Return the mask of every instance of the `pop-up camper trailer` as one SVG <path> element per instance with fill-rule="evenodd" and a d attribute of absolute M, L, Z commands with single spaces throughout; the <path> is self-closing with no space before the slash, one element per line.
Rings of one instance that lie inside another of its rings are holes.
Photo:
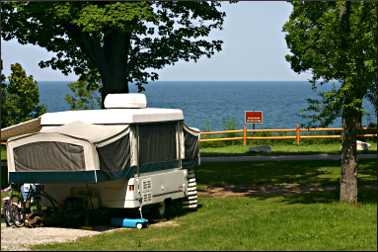
<path fill-rule="evenodd" d="M 193 166 L 199 163 L 199 132 L 184 125 L 183 110 L 175 109 L 147 108 L 146 97 L 142 94 L 109 94 L 104 101 L 105 110 L 68 111 L 44 114 L 38 118 L 21 124 L 2 129 L 2 141 L 7 140 L 7 155 L 9 182 L 14 184 L 35 183 L 44 185 L 45 191 L 59 202 L 63 202 L 74 191 L 88 189 L 98 194 L 101 201 L 102 206 L 112 208 L 138 208 L 141 203 L 145 205 L 163 202 L 168 199 L 176 199 L 183 198 L 189 208 L 197 208 L 197 194 Z"/>

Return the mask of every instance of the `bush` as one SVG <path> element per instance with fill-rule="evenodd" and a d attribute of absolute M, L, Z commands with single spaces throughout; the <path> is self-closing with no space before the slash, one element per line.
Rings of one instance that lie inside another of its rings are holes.
<path fill-rule="evenodd" d="M 237 145 L 241 143 L 243 143 L 239 141 L 218 141 L 214 142 L 203 142 L 201 143 L 201 147 L 205 148 L 210 147 L 222 147 L 230 145 Z M 237 129 L 237 122 L 235 118 L 233 117 L 227 117 L 222 120 L 222 124 L 223 130 L 233 130 Z M 206 134 L 206 139 L 209 138 L 224 138 L 242 136 L 242 134 L 234 133 L 225 133 L 227 134 L 207 135 Z M 211 122 L 207 119 L 203 128 L 203 131 L 213 131 L 211 126 Z"/>
<path fill-rule="evenodd" d="M 65 98 L 66 101 L 70 106 L 72 110 L 80 110 L 97 109 L 101 107 L 101 97 L 99 93 L 99 90 L 101 86 L 101 83 L 99 79 L 99 76 L 95 75 L 82 75 L 78 81 L 70 83 L 68 86 L 70 89 L 73 95 L 66 95 Z"/>

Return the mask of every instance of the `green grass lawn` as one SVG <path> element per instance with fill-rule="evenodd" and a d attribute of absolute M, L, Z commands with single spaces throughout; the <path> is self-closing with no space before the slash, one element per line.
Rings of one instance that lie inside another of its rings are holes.
<path fill-rule="evenodd" d="M 128 229 L 87 238 L 82 238 L 75 242 L 34 246 L 34 249 L 43 250 L 373 250 L 377 250 L 377 226 L 376 203 L 377 195 L 375 183 L 376 179 L 376 160 L 361 160 L 359 168 L 359 203 L 356 207 L 338 202 L 338 179 L 340 172 L 340 164 L 336 161 L 294 161 L 221 163 L 204 164 L 196 169 L 201 196 L 200 200 L 200 208 L 195 212 L 183 213 L 172 219 L 174 225 L 162 227 L 152 226 L 141 231 Z M 209 193 L 212 188 L 222 189 L 224 193 L 232 193 L 228 196 L 224 195 L 213 196 Z M 242 191 L 244 196 L 234 196 Z"/>
<path fill-rule="evenodd" d="M 249 149 L 252 147 L 257 146 L 256 144 L 250 144 L 245 146 L 241 144 L 229 145 L 225 146 L 215 147 L 201 146 L 200 152 L 202 156 L 221 156 L 228 155 L 226 156 L 245 155 L 270 155 L 305 154 L 316 154 L 320 153 L 339 154 L 340 152 L 340 143 L 313 143 L 303 144 L 297 145 L 293 143 L 275 143 L 271 144 L 272 148 L 272 153 L 267 154 L 255 153 L 249 153 Z M 360 153 L 375 153 L 377 150 L 377 144 L 373 142 L 369 142 L 371 146 L 368 152 L 364 152 L 360 151 Z"/>

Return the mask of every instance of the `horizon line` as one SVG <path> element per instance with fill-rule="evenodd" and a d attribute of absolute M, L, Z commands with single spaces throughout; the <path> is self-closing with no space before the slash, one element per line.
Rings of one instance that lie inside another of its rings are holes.
<path fill-rule="evenodd" d="M 305 81 L 306 82 L 310 80 L 157 80 L 155 81 L 148 81 L 151 82 L 301 82 Z M 38 82 L 75 82 L 78 80 L 35 80 Z"/>

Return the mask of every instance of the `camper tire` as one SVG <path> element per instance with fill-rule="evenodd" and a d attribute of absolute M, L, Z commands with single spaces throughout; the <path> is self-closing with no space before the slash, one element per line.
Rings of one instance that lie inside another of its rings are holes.
<path fill-rule="evenodd" d="M 166 201 L 161 202 L 158 206 L 158 217 L 161 218 L 165 218 L 167 214 L 167 210 Z"/>
<path fill-rule="evenodd" d="M 143 228 L 143 224 L 141 223 L 137 223 L 136 226 L 137 229 L 140 230 Z"/>
<path fill-rule="evenodd" d="M 174 209 L 173 202 L 171 199 L 167 199 L 162 202 L 156 205 L 155 211 L 155 216 L 159 219 L 166 219 L 168 220 L 174 213 Z"/>

